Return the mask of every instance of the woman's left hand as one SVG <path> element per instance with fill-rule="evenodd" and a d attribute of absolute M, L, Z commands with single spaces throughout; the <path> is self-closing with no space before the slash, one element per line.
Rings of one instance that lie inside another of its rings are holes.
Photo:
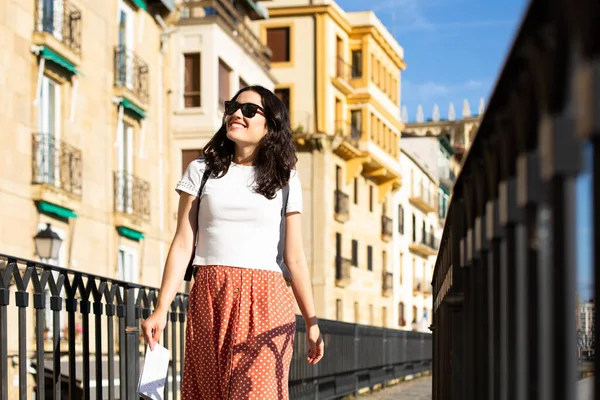
<path fill-rule="evenodd" d="M 324 343 L 320 331 L 318 324 L 314 323 L 315 324 L 307 325 L 307 337 L 309 345 L 309 348 L 307 356 L 307 360 L 311 365 L 315 365 L 320 361 L 324 354 Z"/>

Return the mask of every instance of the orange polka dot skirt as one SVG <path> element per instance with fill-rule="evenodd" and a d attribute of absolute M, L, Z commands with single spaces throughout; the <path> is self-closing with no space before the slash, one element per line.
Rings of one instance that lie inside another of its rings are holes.
<path fill-rule="evenodd" d="M 185 400 L 255 399 L 266 400 L 288 399 L 288 375 L 292 357 L 295 329 L 294 298 L 280 272 L 220 266 L 202 266 L 198 270 L 189 296 L 181 398 Z"/>

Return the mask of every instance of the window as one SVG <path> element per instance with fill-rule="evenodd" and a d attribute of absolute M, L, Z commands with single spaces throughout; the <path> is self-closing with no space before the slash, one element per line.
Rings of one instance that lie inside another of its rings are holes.
<path fill-rule="evenodd" d="M 280 27 L 278 28 L 267 28 L 267 45 L 272 51 L 271 62 L 290 62 L 290 27 Z"/>
<path fill-rule="evenodd" d="M 412 240 L 414 244 L 417 240 L 416 239 L 416 229 L 417 231 L 416 224 L 416 217 L 414 213 L 412 215 Z"/>
<path fill-rule="evenodd" d="M 340 190 L 342 186 L 343 179 L 342 168 L 338 165 L 336 165 L 336 190 Z"/>
<path fill-rule="evenodd" d="M 191 150 L 182 150 L 182 174 L 183 174 L 191 162 L 196 159 L 202 156 L 203 153 L 202 149 L 193 149 Z"/>
<path fill-rule="evenodd" d="M 129 89 L 133 89 L 134 62 L 134 58 L 127 53 L 133 49 L 134 45 L 134 20 L 135 14 L 132 8 L 127 5 L 124 1 L 119 1 L 119 10 L 118 43 L 120 50 L 118 53 L 118 59 L 117 59 L 119 75 L 118 80 L 120 84 L 125 83 Z"/>
<path fill-rule="evenodd" d="M 338 321 L 342 321 L 343 319 L 343 309 L 342 300 L 340 299 L 336 299 L 336 320 Z"/>
<path fill-rule="evenodd" d="M 400 253 L 400 256 L 399 261 L 400 259 L 399 266 L 399 284 L 402 285 L 403 283 L 403 257 L 404 257 L 403 253 Z"/>
<path fill-rule="evenodd" d="M 224 102 L 230 98 L 230 77 L 231 69 L 219 58 L 219 70 L 218 74 L 219 80 L 219 106 L 223 108 L 224 106 Z"/>
<path fill-rule="evenodd" d="M 398 324 L 399 326 L 403 326 L 406 324 L 405 317 L 405 306 L 403 302 L 399 302 L 398 307 L 398 316 L 399 314 L 398 320 Z"/>
<path fill-rule="evenodd" d="M 133 180 L 132 176 L 133 170 L 133 127 L 124 120 L 120 127 L 120 132 L 117 144 L 118 147 L 117 152 L 117 211 L 129 213 L 133 213 Z"/>
<path fill-rule="evenodd" d="M 127 282 L 133 283 L 137 283 L 137 275 L 136 252 L 134 249 L 124 246 L 120 246 L 118 252 L 118 260 L 117 279 Z"/>
<path fill-rule="evenodd" d="M 200 53 L 184 54 L 184 64 L 185 68 L 184 73 L 184 107 L 187 108 L 201 107 L 201 58 Z"/>
<path fill-rule="evenodd" d="M 357 78 L 362 77 L 362 51 L 360 50 L 354 50 L 351 55 L 352 59 L 352 78 Z"/>
<path fill-rule="evenodd" d="M 358 204 L 358 178 L 354 178 L 354 194 L 353 192 L 354 198 L 354 204 Z"/>
<path fill-rule="evenodd" d="M 351 113 L 351 130 L 350 135 L 352 139 L 357 139 L 357 140 L 361 138 L 362 124 L 362 114 L 361 110 L 352 110 Z"/>
<path fill-rule="evenodd" d="M 336 261 L 340 259 L 342 255 L 341 247 L 342 249 L 342 236 L 340 233 L 336 233 Z"/>
<path fill-rule="evenodd" d="M 400 234 L 404 234 L 404 210 L 402 205 L 398 205 L 398 231 Z"/>
<path fill-rule="evenodd" d="M 277 97 L 282 101 L 288 110 L 289 112 L 290 98 L 290 89 L 288 88 L 276 88 L 274 92 Z"/>
<path fill-rule="evenodd" d="M 360 323 L 359 302 L 354 302 L 354 317 L 355 323 Z"/>
<path fill-rule="evenodd" d="M 358 244 L 357 240 L 352 240 L 352 265 L 354 266 L 358 266 Z"/>
<path fill-rule="evenodd" d="M 383 306 L 382 309 L 382 325 L 383 327 L 387 327 L 387 307 Z"/>
<path fill-rule="evenodd" d="M 373 186 L 369 185 L 369 211 L 372 212 L 373 212 L 374 200 Z"/>
<path fill-rule="evenodd" d="M 39 132 L 36 158 L 37 164 L 37 178 L 36 182 L 49 184 L 60 185 L 59 151 L 60 147 L 61 129 L 61 86 L 56 82 L 45 76 L 43 76 L 41 84 L 40 101 L 38 109 L 38 128 Z"/>
<path fill-rule="evenodd" d="M 382 252 L 382 271 L 385 272 L 389 272 L 388 269 L 387 257 L 387 253 L 384 249 Z"/>
<path fill-rule="evenodd" d="M 373 247 L 370 245 L 368 245 L 367 248 L 367 267 L 369 271 L 373 271 Z"/>

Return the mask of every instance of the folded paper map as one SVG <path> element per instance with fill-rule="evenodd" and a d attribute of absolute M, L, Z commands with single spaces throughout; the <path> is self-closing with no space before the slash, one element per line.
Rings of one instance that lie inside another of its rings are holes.
<path fill-rule="evenodd" d="M 164 391 L 166 383 L 170 358 L 168 350 L 160 344 L 156 343 L 153 352 L 147 344 L 145 357 L 139 380 L 137 392 L 141 397 L 145 399 L 162 400 L 164 395 Z"/>

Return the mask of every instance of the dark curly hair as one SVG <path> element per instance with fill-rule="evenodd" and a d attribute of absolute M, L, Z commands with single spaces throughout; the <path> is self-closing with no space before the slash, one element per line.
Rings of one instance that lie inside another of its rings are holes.
<path fill-rule="evenodd" d="M 254 163 L 255 171 L 255 191 L 269 199 L 273 199 L 279 189 L 283 188 L 289 181 L 291 172 L 296 166 L 297 158 L 293 141 L 288 112 L 283 102 L 271 91 L 261 86 L 255 85 L 242 88 L 233 96 L 232 101 L 236 100 L 243 91 L 253 91 L 261 96 L 266 119 L 268 133 L 262 138 L 257 147 Z M 233 159 L 235 151 L 235 143 L 227 137 L 225 116 L 221 127 L 205 146 L 203 150 L 207 166 L 214 177 L 219 178 L 226 174 Z"/>

